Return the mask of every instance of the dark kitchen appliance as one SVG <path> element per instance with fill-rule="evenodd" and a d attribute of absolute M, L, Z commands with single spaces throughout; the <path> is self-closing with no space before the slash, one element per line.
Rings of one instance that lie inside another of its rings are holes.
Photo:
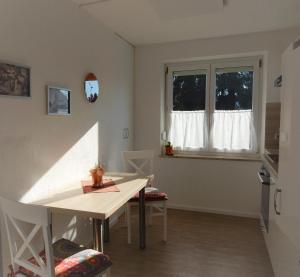
<path fill-rule="evenodd" d="M 269 227 L 269 211 L 270 191 L 270 183 L 271 185 L 270 178 L 270 174 L 264 166 L 262 166 L 258 172 L 258 176 L 261 184 L 262 185 L 261 204 L 261 215 L 263 224 L 263 226 L 268 233 Z"/>

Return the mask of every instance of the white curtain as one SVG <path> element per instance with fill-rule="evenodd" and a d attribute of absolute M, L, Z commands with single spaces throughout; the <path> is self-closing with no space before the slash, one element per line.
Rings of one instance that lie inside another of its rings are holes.
<path fill-rule="evenodd" d="M 241 110 L 237 111 L 215 111 L 213 115 L 213 126 L 211 134 L 212 144 L 213 148 L 224 151 L 240 151 L 244 150 L 249 151 L 256 151 L 256 145 L 257 147 L 255 130 L 253 122 L 253 114 L 252 110 Z"/>
<path fill-rule="evenodd" d="M 173 145 L 174 148 L 180 150 L 199 150 L 205 147 L 205 143 L 207 139 L 206 115 L 206 111 L 172 111 L 170 115 L 170 128 L 168 133 L 169 135 L 169 140 Z"/>
<path fill-rule="evenodd" d="M 253 120 L 253 114 L 252 110 L 241 110 L 237 111 L 214 111 L 212 118 L 212 128 L 210 134 L 210 146 L 217 151 L 227 152 L 252 151 L 256 152 L 257 146 L 256 135 Z M 208 138 L 206 112 L 204 111 L 172 111 L 170 115 L 170 123 L 169 138 L 175 149 L 182 150 L 193 150 L 208 149 Z"/>

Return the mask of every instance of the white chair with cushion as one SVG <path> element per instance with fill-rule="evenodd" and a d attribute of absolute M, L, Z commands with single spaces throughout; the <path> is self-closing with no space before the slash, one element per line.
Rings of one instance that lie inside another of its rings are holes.
<path fill-rule="evenodd" d="M 137 174 L 142 177 L 148 177 L 149 181 L 148 185 L 145 190 L 145 204 L 147 208 L 148 206 L 150 211 L 149 216 L 149 223 L 152 224 L 152 216 L 159 216 L 163 217 L 163 241 L 167 242 L 167 211 L 166 202 L 168 199 L 167 194 L 163 192 L 159 192 L 158 189 L 153 187 L 154 179 L 153 171 L 154 151 L 152 150 L 143 150 L 141 151 L 123 151 L 123 157 L 124 167 L 125 171 L 130 172 L 134 171 Z M 139 195 L 137 194 L 127 203 L 126 210 L 126 215 L 128 235 L 128 243 L 131 244 L 131 207 L 138 205 Z"/>
<path fill-rule="evenodd" d="M 65 239 L 59 240 L 53 244 L 51 243 L 50 220 L 50 216 L 47 208 L 11 201 L 0 197 L 0 202 L 9 244 L 11 260 L 11 276 L 44 277 L 65 277 L 84 276 L 88 277 L 97 276 L 109 276 L 111 264 L 109 257 L 100 252 L 82 247 L 75 243 Z"/>

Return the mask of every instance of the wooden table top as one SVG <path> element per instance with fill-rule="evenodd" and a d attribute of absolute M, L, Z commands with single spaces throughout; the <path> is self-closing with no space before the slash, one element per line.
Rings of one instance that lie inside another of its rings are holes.
<path fill-rule="evenodd" d="M 132 197 L 142 189 L 146 187 L 148 180 L 147 178 L 141 178 L 134 174 L 118 173 L 107 173 L 105 177 L 113 179 L 121 192 L 90 193 L 83 194 L 81 181 L 80 180 L 69 186 L 67 190 L 59 191 L 53 196 L 39 200 L 31 204 L 44 206 L 50 208 L 52 212 L 56 212 L 85 217 L 90 217 L 104 220 L 109 217 L 126 203 Z"/>

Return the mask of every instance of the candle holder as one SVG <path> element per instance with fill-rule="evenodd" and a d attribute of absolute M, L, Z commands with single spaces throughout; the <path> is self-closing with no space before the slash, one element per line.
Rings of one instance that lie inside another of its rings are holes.
<path fill-rule="evenodd" d="M 102 165 L 96 165 L 95 167 L 90 170 L 90 173 L 92 178 L 93 186 L 94 188 L 98 188 L 102 187 L 103 183 L 104 169 Z"/>
<path fill-rule="evenodd" d="M 172 147 L 170 140 L 165 146 L 165 154 L 169 156 L 173 156 L 173 145 Z"/>

